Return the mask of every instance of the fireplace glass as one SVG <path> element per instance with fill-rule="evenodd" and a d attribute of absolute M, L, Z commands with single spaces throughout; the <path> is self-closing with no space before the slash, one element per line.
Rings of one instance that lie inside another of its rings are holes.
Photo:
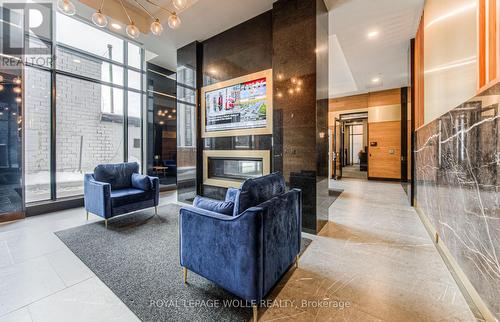
<path fill-rule="evenodd" d="M 259 177 L 263 175 L 263 160 L 258 158 L 242 158 L 220 157 L 208 157 L 208 178 L 217 179 L 225 179 L 241 181 L 251 178 Z"/>

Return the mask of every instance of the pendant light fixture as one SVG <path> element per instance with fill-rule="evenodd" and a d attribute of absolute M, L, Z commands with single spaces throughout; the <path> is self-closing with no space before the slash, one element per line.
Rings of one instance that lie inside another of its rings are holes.
<path fill-rule="evenodd" d="M 173 11 L 166 8 L 150 0 L 134 0 L 153 20 L 150 26 L 151 33 L 156 36 L 160 36 L 163 31 L 163 26 L 158 17 L 153 16 L 151 13 L 140 1 L 144 1 L 168 13 L 169 14 L 167 22 L 170 29 L 175 29 L 179 28 L 181 24 L 181 20 L 177 14 L 177 12 L 187 8 L 188 0 L 171 0 L 171 6 L 177 11 Z M 123 10 L 128 18 L 129 23 L 125 29 L 126 32 L 129 37 L 135 39 L 139 37 L 140 31 L 124 6 L 123 0 L 119 0 Z M 108 18 L 102 12 L 104 0 L 102 0 L 98 10 L 92 14 L 91 19 L 96 26 L 103 28 L 108 25 Z M 57 0 L 57 6 L 60 11 L 67 15 L 76 15 L 76 9 L 71 0 Z M 115 23 L 110 25 L 116 29 L 121 29 L 114 26 L 120 26 Z"/>
<path fill-rule="evenodd" d="M 155 35 L 157 36 L 161 35 L 162 31 L 163 31 L 163 27 L 160 22 L 158 18 L 153 16 L 138 0 L 135 0 L 135 1 L 150 17 L 154 20 L 150 27 L 151 32 Z"/>
<path fill-rule="evenodd" d="M 123 0 L 120 0 L 120 3 L 129 21 L 129 25 L 126 26 L 126 32 L 129 37 L 135 39 L 139 37 L 140 32 L 128 13 L 123 3 Z"/>
<path fill-rule="evenodd" d="M 160 22 L 158 18 L 156 18 L 156 20 L 152 23 L 150 28 L 152 33 L 157 36 L 161 35 L 162 31 L 163 31 L 163 27 Z"/>
<path fill-rule="evenodd" d="M 173 6 L 179 11 L 184 9 L 185 8 L 187 4 L 187 0 L 173 0 L 172 3 L 173 1 Z"/>
<path fill-rule="evenodd" d="M 107 18 L 102 12 L 104 1 L 105 0 L 102 0 L 101 3 L 100 8 L 93 14 L 91 18 L 93 23 L 97 26 L 101 28 L 102 28 L 106 27 L 108 23 L 108 19 Z"/>
<path fill-rule="evenodd" d="M 180 27 L 181 21 L 179 17 L 177 16 L 175 12 L 174 12 L 169 16 L 168 20 L 168 24 L 171 29 L 176 29 Z"/>
<path fill-rule="evenodd" d="M 69 16 L 71 16 L 75 15 L 76 11 L 76 9 L 73 3 L 69 0 L 58 0 L 57 2 L 57 6 L 60 11 L 65 14 Z"/>
<path fill-rule="evenodd" d="M 132 38 L 135 39 L 139 37 L 140 32 L 138 28 L 134 23 L 132 20 L 131 22 L 128 26 L 127 24 L 126 31 L 127 35 Z"/>
<path fill-rule="evenodd" d="M 145 1 L 154 6 L 168 13 L 169 15 L 167 22 L 169 27 L 172 29 L 176 29 L 180 27 L 181 23 L 181 20 L 175 11 L 172 11 L 161 6 L 157 4 L 151 0 L 145 0 Z M 175 9 L 180 10 L 186 7 L 187 3 L 187 0 L 173 0 L 172 3 Z"/>

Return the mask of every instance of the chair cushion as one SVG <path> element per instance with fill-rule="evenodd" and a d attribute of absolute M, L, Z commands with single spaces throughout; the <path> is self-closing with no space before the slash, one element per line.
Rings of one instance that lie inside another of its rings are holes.
<path fill-rule="evenodd" d="M 123 189 L 111 190 L 111 203 L 113 208 L 122 206 L 151 199 L 151 191 L 145 191 L 140 189 L 132 188 L 127 188 Z"/>
<path fill-rule="evenodd" d="M 238 207 L 238 213 L 241 213 L 251 207 L 256 206 L 278 195 L 285 193 L 286 187 L 285 181 L 283 175 L 278 172 L 260 177 L 246 180 L 241 184 Z"/>
<path fill-rule="evenodd" d="M 131 177 L 133 173 L 139 173 L 139 165 L 135 162 L 131 163 L 107 164 L 98 165 L 94 170 L 94 176 L 96 181 L 104 182 L 110 184 L 112 189 L 118 190 L 119 189 L 129 188 L 132 186 Z"/>
<path fill-rule="evenodd" d="M 196 196 L 193 202 L 193 206 L 199 208 L 230 216 L 232 216 L 234 208 L 234 203 L 230 201 L 220 201 L 204 197 Z"/>
<path fill-rule="evenodd" d="M 132 176 L 132 187 L 138 189 L 145 190 L 143 191 L 148 191 L 152 189 L 151 181 L 149 177 L 150 176 L 142 175 L 137 173 L 133 173 Z"/>

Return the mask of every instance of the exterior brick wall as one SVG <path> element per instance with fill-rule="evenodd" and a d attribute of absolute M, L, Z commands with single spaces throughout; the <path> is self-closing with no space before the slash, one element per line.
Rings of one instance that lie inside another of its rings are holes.
<path fill-rule="evenodd" d="M 124 141 L 123 132 L 123 90 L 113 89 L 114 95 L 115 115 L 110 115 L 109 100 L 110 94 L 102 92 L 109 92 L 111 88 L 99 84 L 62 75 L 57 75 L 56 85 L 57 89 L 56 103 L 56 158 L 58 175 L 57 180 L 81 188 L 83 173 L 92 172 L 96 164 L 105 163 L 123 162 Z M 37 173 L 49 171 L 50 141 L 50 73 L 29 67 L 26 72 L 25 133 L 26 137 L 25 152 L 26 179 L 27 186 L 44 184 L 49 179 L 48 175 L 34 177 Z M 59 49 L 57 57 L 57 68 L 69 72 L 100 80 L 110 78 L 103 73 L 108 73 L 108 65 L 103 65 L 101 61 L 90 59 Z M 129 149 L 130 161 L 140 161 L 141 147 L 134 147 L 133 140 L 141 138 L 141 121 L 136 119 L 129 123 Z M 124 78 L 116 75 L 115 80 Z"/>

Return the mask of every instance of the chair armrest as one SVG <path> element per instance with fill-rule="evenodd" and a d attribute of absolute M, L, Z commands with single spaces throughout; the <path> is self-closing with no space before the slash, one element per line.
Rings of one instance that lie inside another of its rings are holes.
<path fill-rule="evenodd" d="M 263 295 L 263 209 L 255 207 L 249 209 L 237 217 L 223 215 L 191 206 L 181 207 L 179 220 L 180 238 L 180 264 L 246 300 L 261 300 Z"/>
<path fill-rule="evenodd" d="M 98 215 L 104 218 L 108 218 L 112 216 L 111 209 L 111 185 L 108 183 L 100 182 L 95 180 L 93 174 L 85 174 L 84 179 L 84 199 L 85 209 L 93 214 Z"/>
<path fill-rule="evenodd" d="M 231 216 L 233 215 L 234 207 L 234 203 L 230 201 L 221 201 L 208 198 L 200 196 L 196 196 L 193 202 L 193 207 L 199 208 L 226 215 Z"/>
<path fill-rule="evenodd" d="M 154 198 L 155 198 L 154 202 L 155 206 L 158 206 L 159 202 L 159 194 L 160 190 L 159 185 L 159 179 L 158 177 L 148 176 L 151 183 L 151 187 L 154 193 Z"/>
<path fill-rule="evenodd" d="M 148 191 L 152 190 L 152 183 L 150 179 L 147 175 L 143 175 L 138 173 L 133 173 L 131 177 L 131 183 L 134 188 L 146 191 Z"/>

